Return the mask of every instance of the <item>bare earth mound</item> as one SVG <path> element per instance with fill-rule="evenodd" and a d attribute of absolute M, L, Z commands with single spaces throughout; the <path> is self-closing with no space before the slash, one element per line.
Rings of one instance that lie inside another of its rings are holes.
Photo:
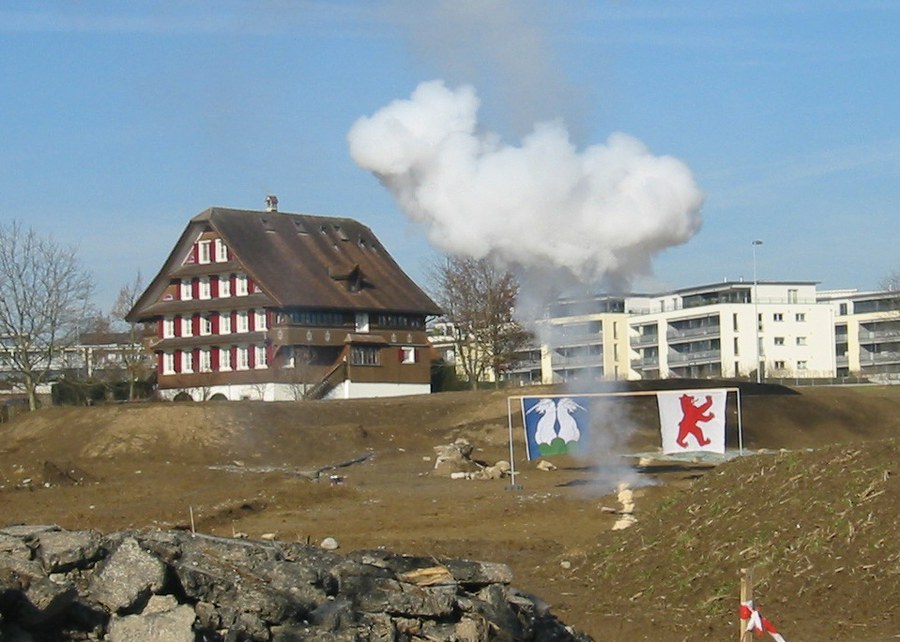
<path fill-rule="evenodd" d="M 714 467 L 672 466 L 638 469 L 618 453 L 591 460 L 553 458 L 558 470 L 546 472 L 523 460 L 520 427 L 515 433 L 519 489 L 511 489 L 509 480 L 463 481 L 434 475 L 434 447 L 464 436 L 477 448 L 472 456 L 489 464 L 508 457 L 507 392 L 452 393 L 401 399 L 282 403 L 137 404 L 84 409 L 49 408 L 0 426 L 0 492 L 4 524 L 54 523 L 68 529 L 187 528 L 214 535 L 273 536 L 286 541 L 313 541 L 333 536 L 344 550 L 385 547 L 399 553 L 452 556 L 503 562 L 513 567 L 516 586 L 545 598 L 561 619 L 600 640 L 722 639 L 735 634 L 739 568 L 757 568 L 757 601 L 788 640 L 884 640 L 900 634 L 900 494 L 897 464 L 900 388 L 801 389 L 799 395 L 743 395 L 744 446 L 768 451 Z M 621 453 L 652 450 L 660 443 L 651 398 L 626 401 L 622 415 L 632 427 Z M 614 532 L 617 484 L 625 479 L 635 487 L 637 525 Z"/>

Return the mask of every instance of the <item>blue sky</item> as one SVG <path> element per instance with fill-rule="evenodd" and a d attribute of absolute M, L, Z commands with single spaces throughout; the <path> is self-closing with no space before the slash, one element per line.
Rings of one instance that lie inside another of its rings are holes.
<path fill-rule="evenodd" d="M 278 194 L 281 211 L 354 217 L 370 226 L 401 265 L 423 285 L 433 256 L 424 231 L 408 220 L 379 181 L 350 160 L 346 134 L 356 120 L 410 94 L 420 82 L 443 78 L 448 85 L 472 84 L 481 98 L 481 124 L 514 146 L 538 119 L 564 118 L 577 146 L 595 145 L 620 130 L 642 141 L 657 155 L 672 155 L 688 165 L 705 196 L 702 229 L 686 244 L 663 251 L 654 261 L 655 277 L 641 285 L 666 288 L 753 277 L 751 240 L 763 240 L 757 252 L 759 279 L 820 281 L 822 288 L 873 288 L 900 265 L 896 250 L 900 227 L 900 4 L 892 2 L 772 1 L 739 2 L 597 1 L 323 2 L 294 0 L 160 2 L 4 1 L 0 15 L 0 222 L 16 219 L 77 248 L 84 263 L 97 277 L 97 306 L 108 311 L 120 286 L 141 270 L 146 280 L 155 275 L 189 218 L 212 205 L 262 210 L 265 194 Z"/>

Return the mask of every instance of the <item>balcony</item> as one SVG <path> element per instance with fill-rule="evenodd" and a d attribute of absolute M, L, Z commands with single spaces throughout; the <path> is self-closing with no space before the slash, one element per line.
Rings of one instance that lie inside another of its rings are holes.
<path fill-rule="evenodd" d="M 630 364 L 633 369 L 638 370 L 657 369 L 659 366 L 659 359 L 657 355 L 652 357 L 645 357 L 631 360 Z"/>
<path fill-rule="evenodd" d="M 717 362 L 721 361 L 721 351 L 717 349 L 700 351 L 686 352 L 670 351 L 668 358 L 668 362 L 670 366 L 677 365 Z"/>
<path fill-rule="evenodd" d="M 900 327 L 894 324 L 890 325 L 892 326 L 872 329 L 860 328 L 858 336 L 860 343 L 887 342 L 900 342 Z"/>
<path fill-rule="evenodd" d="M 698 338 L 719 337 L 721 326 L 717 324 L 692 328 L 687 328 L 679 329 L 669 328 L 666 334 L 668 343 L 673 343 L 688 342 Z"/>
<path fill-rule="evenodd" d="M 554 352 L 552 355 L 552 364 L 553 368 L 568 366 L 602 366 L 603 362 L 603 357 L 602 353 L 577 354 L 573 355 L 561 355 Z"/>
<path fill-rule="evenodd" d="M 900 352 L 896 351 L 885 351 L 873 353 L 865 351 L 860 351 L 860 367 L 889 364 L 900 364 Z"/>
<path fill-rule="evenodd" d="M 555 347 L 577 347 L 591 345 L 602 345 L 603 341 L 603 337 L 602 332 L 561 332 L 554 335 L 552 341 Z"/>
<path fill-rule="evenodd" d="M 637 348 L 658 345 L 659 341 L 659 334 L 643 334 L 630 338 L 630 345 L 635 348 Z"/>

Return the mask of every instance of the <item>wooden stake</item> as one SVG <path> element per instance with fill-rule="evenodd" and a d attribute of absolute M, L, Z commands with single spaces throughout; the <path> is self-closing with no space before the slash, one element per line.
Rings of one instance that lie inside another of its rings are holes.
<path fill-rule="evenodd" d="M 194 517 L 193 513 L 192 506 L 189 505 L 189 509 L 191 526 L 191 531 L 192 535 L 196 535 Z"/>
<path fill-rule="evenodd" d="M 740 570 L 741 575 L 740 582 L 740 600 L 741 604 L 753 601 L 753 570 L 745 568 Z M 746 630 L 749 619 L 740 619 L 740 633 L 739 642 L 751 642 L 752 638 L 751 633 Z"/>

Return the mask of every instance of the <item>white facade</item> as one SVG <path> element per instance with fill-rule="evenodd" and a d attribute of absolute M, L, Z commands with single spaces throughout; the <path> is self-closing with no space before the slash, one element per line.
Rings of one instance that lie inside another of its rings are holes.
<path fill-rule="evenodd" d="M 546 383 L 579 380 L 610 380 L 671 378 L 751 378 L 760 366 L 761 376 L 779 378 L 830 378 L 836 375 L 834 307 L 817 300 L 814 282 L 726 282 L 649 295 L 606 296 L 578 302 L 564 301 L 551 307 L 549 318 L 541 322 L 541 382 Z M 533 358 L 525 369 L 534 368 Z"/>
<path fill-rule="evenodd" d="M 834 333 L 833 313 L 830 306 L 817 302 L 815 284 L 800 282 L 769 282 L 757 284 L 738 282 L 679 290 L 664 295 L 627 299 L 633 356 L 630 378 L 711 377 L 740 378 L 755 375 L 758 361 L 762 376 L 781 378 L 818 378 L 835 376 Z"/>
<path fill-rule="evenodd" d="M 852 290 L 835 290 L 819 292 L 819 301 L 831 305 L 835 319 L 835 347 L 837 372 L 839 376 L 851 375 L 864 376 L 876 381 L 893 382 L 900 380 L 900 291 L 887 290 L 867 292 Z"/>

